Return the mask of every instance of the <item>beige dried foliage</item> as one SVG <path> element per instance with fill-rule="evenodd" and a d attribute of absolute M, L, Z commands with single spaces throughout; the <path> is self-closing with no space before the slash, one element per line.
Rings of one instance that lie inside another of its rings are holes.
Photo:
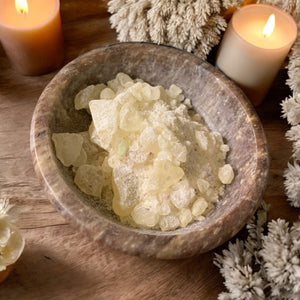
<path fill-rule="evenodd" d="M 297 38 L 295 43 L 293 46 L 289 56 L 288 71 L 288 75 L 289 77 L 286 83 L 290 88 L 292 92 L 292 95 L 283 100 L 281 104 L 282 107 L 283 117 L 287 119 L 288 123 L 291 125 L 291 129 L 287 133 L 287 138 L 293 141 L 293 154 L 290 162 L 284 173 L 285 182 L 284 183 L 287 197 L 290 204 L 295 207 L 300 207 L 300 170 L 299 166 L 300 156 L 300 115 L 300 0 L 290 0 L 288 1 L 275 1 L 275 4 L 292 14 L 297 24 L 298 30 Z"/>
<path fill-rule="evenodd" d="M 192 52 L 205 59 L 207 55 L 213 47 L 219 43 L 221 34 L 226 28 L 227 24 L 224 18 L 220 13 L 231 7 L 239 7 L 243 1 L 233 0 L 222 1 L 216 0 L 212 1 L 204 0 L 185 1 L 183 0 L 167 0 L 163 1 L 157 0 L 129 0 L 125 1 L 115 0 L 108 1 L 108 10 L 112 14 L 110 18 L 111 26 L 117 31 L 119 41 L 147 41 L 159 44 L 167 44 Z"/>
<path fill-rule="evenodd" d="M 278 7 L 290 13 L 294 16 L 295 16 L 300 13 L 300 0 L 260 0 L 262 1 L 258 1 L 258 3 L 263 3 L 273 5 Z"/>

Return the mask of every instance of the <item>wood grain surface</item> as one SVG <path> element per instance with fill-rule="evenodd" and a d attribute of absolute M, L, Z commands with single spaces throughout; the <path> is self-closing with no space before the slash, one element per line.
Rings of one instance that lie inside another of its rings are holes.
<path fill-rule="evenodd" d="M 0 299 L 80 299 L 84 297 L 88 299 L 217 299 L 217 295 L 224 289 L 221 276 L 212 262 L 215 252 L 220 253 L 226 244 L 213 251 L 192 259 L 170 261 L 147 259 L 126 255 L 105 246 L 97 245 L 82 234 L 76 232 L 49 203 L 37 180 L 33 169 L 29 147 L 29 131 L 32 114 L 36 103 L 43 89 L 56 73 L 30 77 L 20 75 L 13 70 L 4 52 L 0 46 L 0 197 L 8 197 L 15 206 L 14 213 L 17 225 L 26 239 L 25 249 L 11 274 L 0 286 Z M 269 218 L 285 218 L 291 221 L 298 219 L 299 210 L 289 207 L 285 197 L 282 175 L 291 154 L 291 145 L 284 136 L 288 126 L 285 120 L 281 118 L 280 101 L 290 93 L 285 84 L 286 72 L 283 68 L 264 102 L 257 110 L 263 124 L 269 145 L 271 165 L 269 183 L 264 199 L 272 205 Z M 116 42 L 116 34 L 110 28 L 105 2 L 98 0 L 61 0 L 61 10 L 65 42 L 66 62 L 91 49 L 104 45 Z"/>

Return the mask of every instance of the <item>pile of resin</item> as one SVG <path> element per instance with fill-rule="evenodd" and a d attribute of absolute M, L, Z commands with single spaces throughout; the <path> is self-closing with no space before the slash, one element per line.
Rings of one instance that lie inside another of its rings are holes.
<path fill-rule="evenodd" d="M 213 209 L 224 192 L 224 184 L 230 184 L 234 176 L 231 166 L 225 163 L 226 154 L 229 149 L 219 133 L 210 131 L 201 117 L 192 110 L 189 98 L 185 99 L 180 88 L 172 84 L 168 90 L 160 86 L 152 86 L 139 79 L 133 80 L 126 74 L 120 73 L 106 84 L 90 85 L 75 96 L 75 109 L 87 109 L 93 118 L 88 132 L 74 133 L 56 133 L 52 135 L 58 159 L 67 167 L 72 166 L 75 174 L 74 182 L 84 193 L 98 197 L 100 201 L 110 204 L 115 214 L 119 216 L 121 221 L 134 227 L 170 230 L 186 226 L 193 221 L 204 219 Z"/>

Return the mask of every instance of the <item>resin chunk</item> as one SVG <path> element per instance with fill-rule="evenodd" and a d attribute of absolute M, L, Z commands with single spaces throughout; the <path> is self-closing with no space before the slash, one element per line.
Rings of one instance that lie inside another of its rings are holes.
<path fill-rule="evenodd" d="M 210 130 L 202 117 L 192 109 L 191 100 L 185 97 L 181 88 L 173 83 L 168 89 L 158 85 L 154 86 L 140 79 L 133 79 L 127 74 L 119 73 L 105 84 L 90 85 L 77 94 L 74 101 L 76 109 L 85 109 L 91 114 L 92 120 L 88 132 L 74 133 L 57 133 L 52 136 L 57 156 L 64 166 L 73 168 L 75 183 L 84 193 L 96 197 L 117 215 L 121 221 L 131 226 L 150 229 L 171 230 L 187 226 L 194 221 L 202 220 L 215 209 L 217 203 L 224 193 L 224 185 L 231 183 L 234 178 L 234 173 L 230 164 L 226 164 L 225 159 L 229 148 L 223 141 L 221 134 Z"/>

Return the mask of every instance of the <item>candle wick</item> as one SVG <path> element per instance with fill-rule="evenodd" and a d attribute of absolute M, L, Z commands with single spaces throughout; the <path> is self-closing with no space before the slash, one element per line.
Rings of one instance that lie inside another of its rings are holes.
<path fill-rule="evenodd" d="M 25 17 L 27 14 L 26 10 L 21 8 L 20 10 L 21 14 Z"/>

